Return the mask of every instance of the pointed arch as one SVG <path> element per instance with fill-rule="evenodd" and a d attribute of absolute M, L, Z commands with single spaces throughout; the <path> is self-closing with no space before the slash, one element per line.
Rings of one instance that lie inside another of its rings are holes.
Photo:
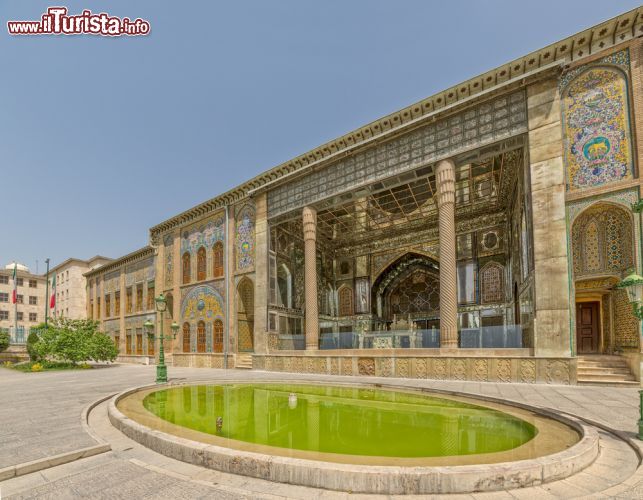
<path fill-rule="evenodd" d="M 575 278 L 596 275 L 618 275 L 622 272 L 634 266 L 635 259 L 633 217 L 631 212 L 618 204 L 603 201 L 599 201 L 586 208 L 574 218 L 571 231 L 572 247 L 572 267 Z"/>
<path fill-rule="evenodd" d="M 439 309 L 439 270 L 438 263 L 430 257 L 414 252 L 409 252 L 402 255 L 388 266 L 375 280 L 372 289 L 372 305 L 377 308 L 377 316 L 392 320 L 394 316 L 420 313 L 435 314 Z"/>

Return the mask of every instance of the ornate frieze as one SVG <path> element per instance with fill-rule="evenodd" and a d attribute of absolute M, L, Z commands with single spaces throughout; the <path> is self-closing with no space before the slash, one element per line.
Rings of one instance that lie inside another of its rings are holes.
<path fill-rule="evenodd" d="M 399 137 L 344 158 L 323 169 L 314 171 L 289 183 L 278 186 L 268 192 L 268 214 L 271 218 L 346 191 L 450 157 L 527 131 L 526 101 L 524 91 L 520 91 L 502 96 L 431 124 L 426 125 Z"/>

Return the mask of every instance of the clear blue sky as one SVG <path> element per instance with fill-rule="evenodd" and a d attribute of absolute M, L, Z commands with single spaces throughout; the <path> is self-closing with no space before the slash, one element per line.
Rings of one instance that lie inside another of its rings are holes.
<path fill-rule="evenodd" d="M 98 254 L 116 258 L 146 244 L 149 227 L 216 195 L 273 166 L 366 123 L 439 91 L 637 6 L 637 1 L 554 0 L 524 1 L 335 0 L 119 1 L 0 1 L 0 205 L 0 264 L 16 259 L 43 273 L 46 256 L 55 264 L 71 256 L 85 258 Z M 73 14 L 86 8 L 123 17 L 148 19 L 152 27 L 150 36 L 133 38 L 82 36 L 13 37 L 6 33 L 6 20 L 39 18 L 50 5 L 66 5 Z"/>

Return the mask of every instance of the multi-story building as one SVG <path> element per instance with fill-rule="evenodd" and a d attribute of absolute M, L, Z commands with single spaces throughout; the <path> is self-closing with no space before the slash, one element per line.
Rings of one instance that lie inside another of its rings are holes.
<path fill-rule="evenodd" d="M 12 304 L 12 295 L 14 288 L 13 276 L 14 268 L 14 263 L 10 263 L 0 270 L 0 329 L 7 329 L 11 334 L 13 341 L 24 341 L 30 328 L 44 321 L 46 303 L 46 280 L 44 276 L 31 273 L 28 267 L 21 264 L 16 264 L 17 284 L 17 304 Z"/>
<path fill-rule="evenodd" d="M 150 246 L 87 274 L 92 290 L 87 305 L 123 347 L 140 351 L 137 329 L 152 308 L 123 314 L 115 321 L 100 314 L 113 306 L 144 303 L 150 284 L 169 298 L 166 334 L 172 320 L 180 325 L 178 336 L 169 349 L 174 365 L 215 366 L 250 364 L 265 370 L 534 383 L 575 383 L 579 380 L 578 361 L 583 354 L 619 354 L 640 381 L 641 337 L 625 291 L 615 286 L 631 269 L 641 273 L 641 219 L 630 210 L 643 194 L 640 172 L 643 148 L 636 139 L 643 136 L 643 9 L 636 9 L 463 82 L 373 122 L 273 168 L 236 187 L 150 228 Z"/>
<path fill-rule="evenodd" d="M 70 258 L 50 269 L 49 276 L 49 288 L 51 291 L 54 278 L 55 276 L 56 284 L 56 297 L 54 310 L 49 313 L 53 316 L 75 319 L 83 319 L 87 317 L 87 298 L 86 294 L 87 286 L 86 280 L 84 274 L 89 271 L 97 268 L 111 261 L 112 259 L 98 255 L 86 260 L 74 258 Z"/>
<path fill-rule="evenodd" d="M 147 246 L 122 257 L 108 262 L 85 273 L 87 288 L 86 317 L 101 321 L 102 330 L 110 335 L 120 348 L 120 361 L 134 361 L 146 363 L 155 356 L 155 343 L 149 339 L 143 325 L 148 320 L 155 321 L 154 299 L 155 295 L 155 279 L 154 248 Z"/>

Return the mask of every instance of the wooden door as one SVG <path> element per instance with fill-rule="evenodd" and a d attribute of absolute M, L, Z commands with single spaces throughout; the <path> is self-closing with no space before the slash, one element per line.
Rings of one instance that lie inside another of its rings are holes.
<path fill-rule="evenodd" d="M 600 302 L 582 302 L 576 304 L 576 319 L 577 341 L 577 354 L 583 354 L 598 353 L 600 340 L 599 329 L 599 312 Z"/>

